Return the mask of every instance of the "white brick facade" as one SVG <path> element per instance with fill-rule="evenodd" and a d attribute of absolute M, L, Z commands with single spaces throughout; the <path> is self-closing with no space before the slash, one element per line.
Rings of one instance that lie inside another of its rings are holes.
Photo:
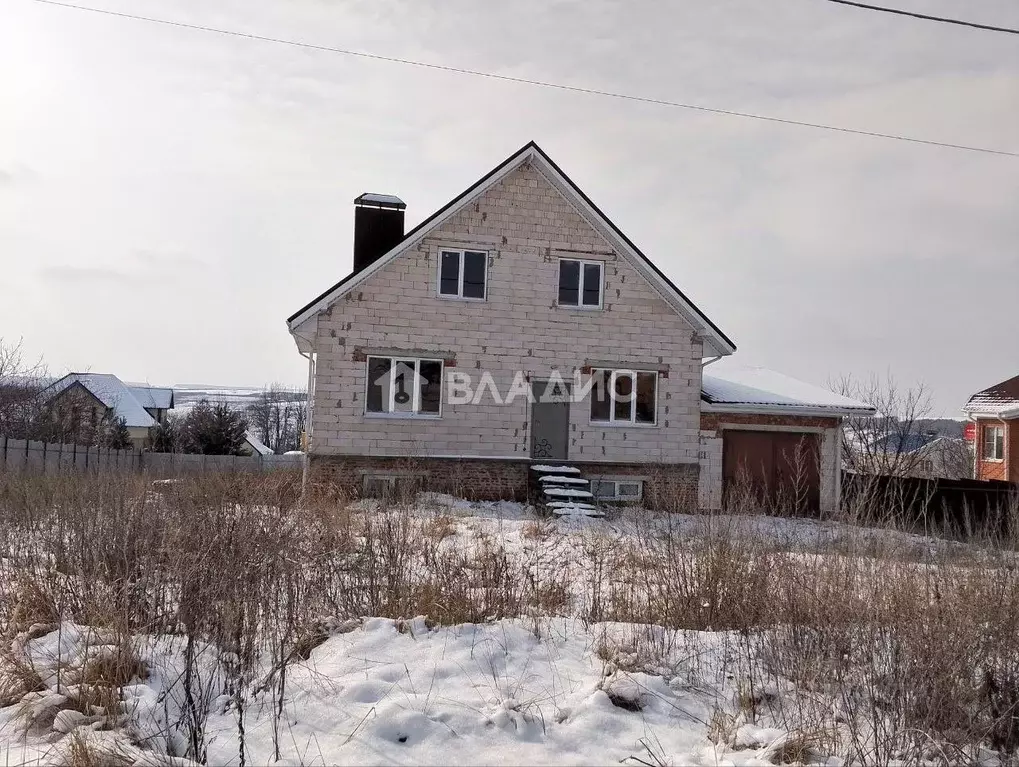
<path fill-rule="evenodd" d="M 419 243 L 365 279 L 318 316 L 314 345 L 317 356 L 310 450 L 317 455 L 528 457 L 530 446 L 530 406 L 523 396 L 507 406 L 486 399 L 479 405 L 452 405 L 444 400 L 440 419 L 382 417 L 365 413 L 366 364 L 362 355 L 384 350 L 425 352 L 440 357 L 455 355 L 455 370 L 478 376 L 487 370 L 505 394 L 518 370 L 540 379 L 558 369 L 566 380 L 592 360 L 669 370 L 659 378 L 657 426 L 613 426 L 590 423 L 587 403 L 570 406 L 569 460 L 639 463 L 698 463 L 702 343 L 691 325 L 669 306 L 643 276 L 601 236 L 532 164 L 524 163 Z M 468 247 L 489 252 L 487 300 L 474 302 L 437 296 L 438 252 L 442 247 Z M 604 306 L 600 311 L 557 306 L 559 257 L 604 261 Z"/>

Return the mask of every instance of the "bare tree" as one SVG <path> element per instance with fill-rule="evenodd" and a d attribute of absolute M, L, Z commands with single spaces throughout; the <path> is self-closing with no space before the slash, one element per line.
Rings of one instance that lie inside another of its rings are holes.
<path fill-rule="evenodd" d="M 247 407 L 247 413 L 249 424 L 260 440 L 277 454 L 301 449 L 301 436 L 305 428 L 305 407 L 306 391 L 288 388 L 278 383 L 274 383 L 258 395 L 257 400 Z"/>
<path fill-rule="evenodd" d="M 850 416 L 845 419 L 842 433 L 844 462 L 849 470 L 862 474 L 877 474 L 903 477 L 917 475 L 926 456 L 914 448 L 923 442 L 926 421 L 930 419 L 933 407 L 930 390 L 922 383 L 903 390 L 889 373 L 883 380 L 875 375 L 865 380 L 845 376 L 830 383 L 831 388 L 842 395 L 870 405 L 877 411 L 875 416 Z"/>
<path fill-rule="evenodd" d="M 0 435 L 17 439 L 34 438 L 41 418 L 41 413 L 44 407 L 39 395 L 46 382 L 46 369 L 41 358 L 34 361 L 26 358 L 22 339 L 7 341 L 0 336 Z"/>

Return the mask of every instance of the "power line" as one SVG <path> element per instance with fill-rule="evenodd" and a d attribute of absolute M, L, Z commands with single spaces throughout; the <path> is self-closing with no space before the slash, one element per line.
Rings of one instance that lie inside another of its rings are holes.
<path fill-rule="evenodd" d="M 828 0 L 828 2 L 870 10 L 911 17 L 925 20 L 964 26 L 984 30 L 1015 34 L 1019 34 L 1019 29 L 988 25 L 956 19 L 930 15 L 882 6 L 877 6 L 850 0 Z"/>
<path fill-rule="evenodd" d="M 1019 152 L 969 145 L 957 144 L 888 133 L 858 129 L 686 103 L 507 75 L 408 59 L 236 31 L 120 12 L 52 0 L 33 0 L 38 3 L 156 24 L 226 35 L 246 39 L 292 46 L 374 60 L 540 87 L 696 111 L 768 122 L 899 141 L 917 144 L 1010 157 L 1019 157 Z"/>

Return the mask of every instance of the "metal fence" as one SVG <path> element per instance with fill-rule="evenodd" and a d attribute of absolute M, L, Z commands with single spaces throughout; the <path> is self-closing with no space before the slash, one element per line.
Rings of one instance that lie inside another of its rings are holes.
<path fill-rule="evenodd" d="M 1019 533 L 1009 528 L 1016 522 L 1016 514 L 1019 509 L 1019 486 L 1008 482 L 967 479 L 932 479 L 867 475 L 845 472 L 843 476 L 843 497 L 846 502 L 862 501 L 873 511 L 878 514 L 892 510 L 901 515 L 902 520 L 914 524 L 920 529 L 932 528 L 967 533 L 978 531 L 1006 535 Z"/>
<path fill-rule="evenodd" d="M 77 445 L 51 443 L 29 440 L 18 440 L 0 437 L 0 471 L 30 473 L 93 472 L 109 471 L 124 472 L 142 472 L 158 477 L 170 477 L 208 472 L 259 472 L 280 469 L 300 469 L 303 465 L 303 455 L 225 456 L 153 453 L 134 450 L 115 450 Z"/>

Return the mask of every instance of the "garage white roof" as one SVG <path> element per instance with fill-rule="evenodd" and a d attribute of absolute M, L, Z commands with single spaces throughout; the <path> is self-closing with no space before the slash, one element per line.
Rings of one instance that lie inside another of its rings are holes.
<path fill-rule="evenodd" d="M 760 412 L 814 413 L 835 415 L 874 414 L 874 409 L 866 404 L 835 393 L 827 389 L 795 379 L 767 368 L 735 365 L 727 363 L 715 363 L 703 369 L 702 396 L 706 411 L 714 410 Z"/>

